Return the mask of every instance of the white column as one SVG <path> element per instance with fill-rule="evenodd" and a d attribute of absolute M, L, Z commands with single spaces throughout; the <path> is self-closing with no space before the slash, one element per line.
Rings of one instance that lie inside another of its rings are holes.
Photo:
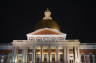
<path fill-rule="evenodd" d="M 69 48 L 68 47 L 64 47 L 64 63 L 69 63 Z"/>
<path fill-rule="evenodd" d="M 76 48 L 77 47 L 73 46 L 74 56 L 74 63 L 76 63 L 76 56 L 77 58 L 76 53 Z"/>
<path fill-rule="evenodd" d="M 66 54 L 67 52 L 66 56 L 67 54 L 67 63 L 69 63 L 69 58 L 70 60 L 69 53 L 69 48 L 67 46 Z"/>
<path fill-rule="evenodd" d="M 23 63 L 27 63 L 27 54 L 28 50 L 29 49 L 25 48 L 23 49 L 22 50 L 22 55 L 23 59 L 22 57 Z"/>
<path fill-rule="evenodd" d="M 84 63 L 86 63 L 86 59 L 85 56 L 87 55 L 84 55 Z"/>
<path fill-rule="evenodd" d="M 76 46 L 72 47 L 74 48 L 74 55 L 75 57 L 74 62 L 77 63 L 77 55 Z"/>
<path fill-rule="evenodd" d="M 50 45 L 48 48 L 48 62 L 50 63 Z"/>
<path fill-rule="evenodd" d="M 75 63 L 80 63 L 80 57 L 81 59 L 80 54 L 78 46 L 74 46 L 75 54 Z"/>
<path fill-rule="evenodd" d="M 90 55 L 87 55 L 87 63 L 90 63 Z"/>
<path fill-rule="evenodd" d="M 67 63 L 67 49 L 68 48 L 64 47 L 64 63 Z"/>
<path fill-rule="evenodd" d="M 42 57 L 43 51 L 43 47 L 41 45 L 41 55 L 40 62 L 42 63 Z"/>
<path fill-rule="evenodd" d="M 36 53 L 35 46 L 32 51 L 33 52 L 33 56 L 32 63 L 35 63 L 35 51 Z"/>
<path fill-rule="evenodd" d="M 34 49 L 32 49 L 32 63 L 34 63 Z"/>
<path fill-rule="evenodd" d="M 77 62 L 80 63 L 81 63 L 81 57 L 80 53 L 79 46 L 76 47 L 77 53 Z"/>
<path fill-rule="evenodd" d="M 69 58 L 70 60 L 69 55 L 69 48 L 68 47 L 64 47 L 64 63 L 69 63 Z"/>
<path fill-rule="evenodd" d="M 58 47 L 56 47 L 56 63 L 58 63 Z"/>
<path fill-rule="evenodd" d="M 32 51 L 32 63 L 35 63 L 35 48 L 33 48 Z"/>
<path fill-rule="evenodd" d="M 17 47 L 13 46 L 12 55 L 12 63 L 17 63 L 17 59 L 18 53 L 17 54 L 18 50 Z"/>

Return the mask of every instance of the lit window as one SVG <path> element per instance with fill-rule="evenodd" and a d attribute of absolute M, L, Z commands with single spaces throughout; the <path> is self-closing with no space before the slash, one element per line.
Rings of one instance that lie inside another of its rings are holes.
<path fill-rule="evenodd" d="M 40 54 L 36 54 L 36 61 L 39 62 L 40 60 Z"/>
<path fill-rule="evenodd" d="M 47 60 L 47 54 L 44 54 L 44 62 L 48 61 Z"/>
<path fill-rule="evenodd" d="M 54 63 L 55 59 L 55 54 L 52 54 L 52 60 Z"/>
<path fill-rule="evenodd" d="M 63 56 L 64 58 L 63 54 L 60 54 L 60 61 L 63 62 Z"/>

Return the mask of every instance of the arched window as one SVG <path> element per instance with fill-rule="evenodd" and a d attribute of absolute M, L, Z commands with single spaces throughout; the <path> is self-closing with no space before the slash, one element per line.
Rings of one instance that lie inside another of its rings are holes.
<path fill-rule="evenodd" d="M 70 60 L 70 63 L 74 63 L 74 61 L 72 60 Z"/>

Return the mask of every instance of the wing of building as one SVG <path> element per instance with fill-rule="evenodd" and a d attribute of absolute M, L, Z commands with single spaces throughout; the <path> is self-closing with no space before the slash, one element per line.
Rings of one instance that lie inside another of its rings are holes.
<path fill-rule="evenodd" d="M 57 22 L 53 20 L 53 18 L 51 16 L 51 12 L 50 10 L 46 10 L 44 13 L 44 17 L 43 18 L 41 22 L 40 20 L 39 24 L 38 22 L 35 28 L 35 31 L 34 31 L 30 33 L 26 34 L 27 38 L 27 40 L 14 40 L 9 44 L 0 44 L 0 63 L 96 63 L 96 43 L 80 43 L 80 41 L 78 40 L 67 40 L 66 37 L 67 34 L 60 31 L 60 28 Z"/>

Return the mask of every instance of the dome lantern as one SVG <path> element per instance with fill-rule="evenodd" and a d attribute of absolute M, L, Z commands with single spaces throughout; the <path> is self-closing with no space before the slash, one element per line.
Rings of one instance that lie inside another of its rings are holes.
<path fill-rule="evenodd" d="M 47 8 L 47 10 L 45 10 L 43 20 L 51 19 L 50 20 L 52 19 L 51 15 L 51 11 Z"/>

